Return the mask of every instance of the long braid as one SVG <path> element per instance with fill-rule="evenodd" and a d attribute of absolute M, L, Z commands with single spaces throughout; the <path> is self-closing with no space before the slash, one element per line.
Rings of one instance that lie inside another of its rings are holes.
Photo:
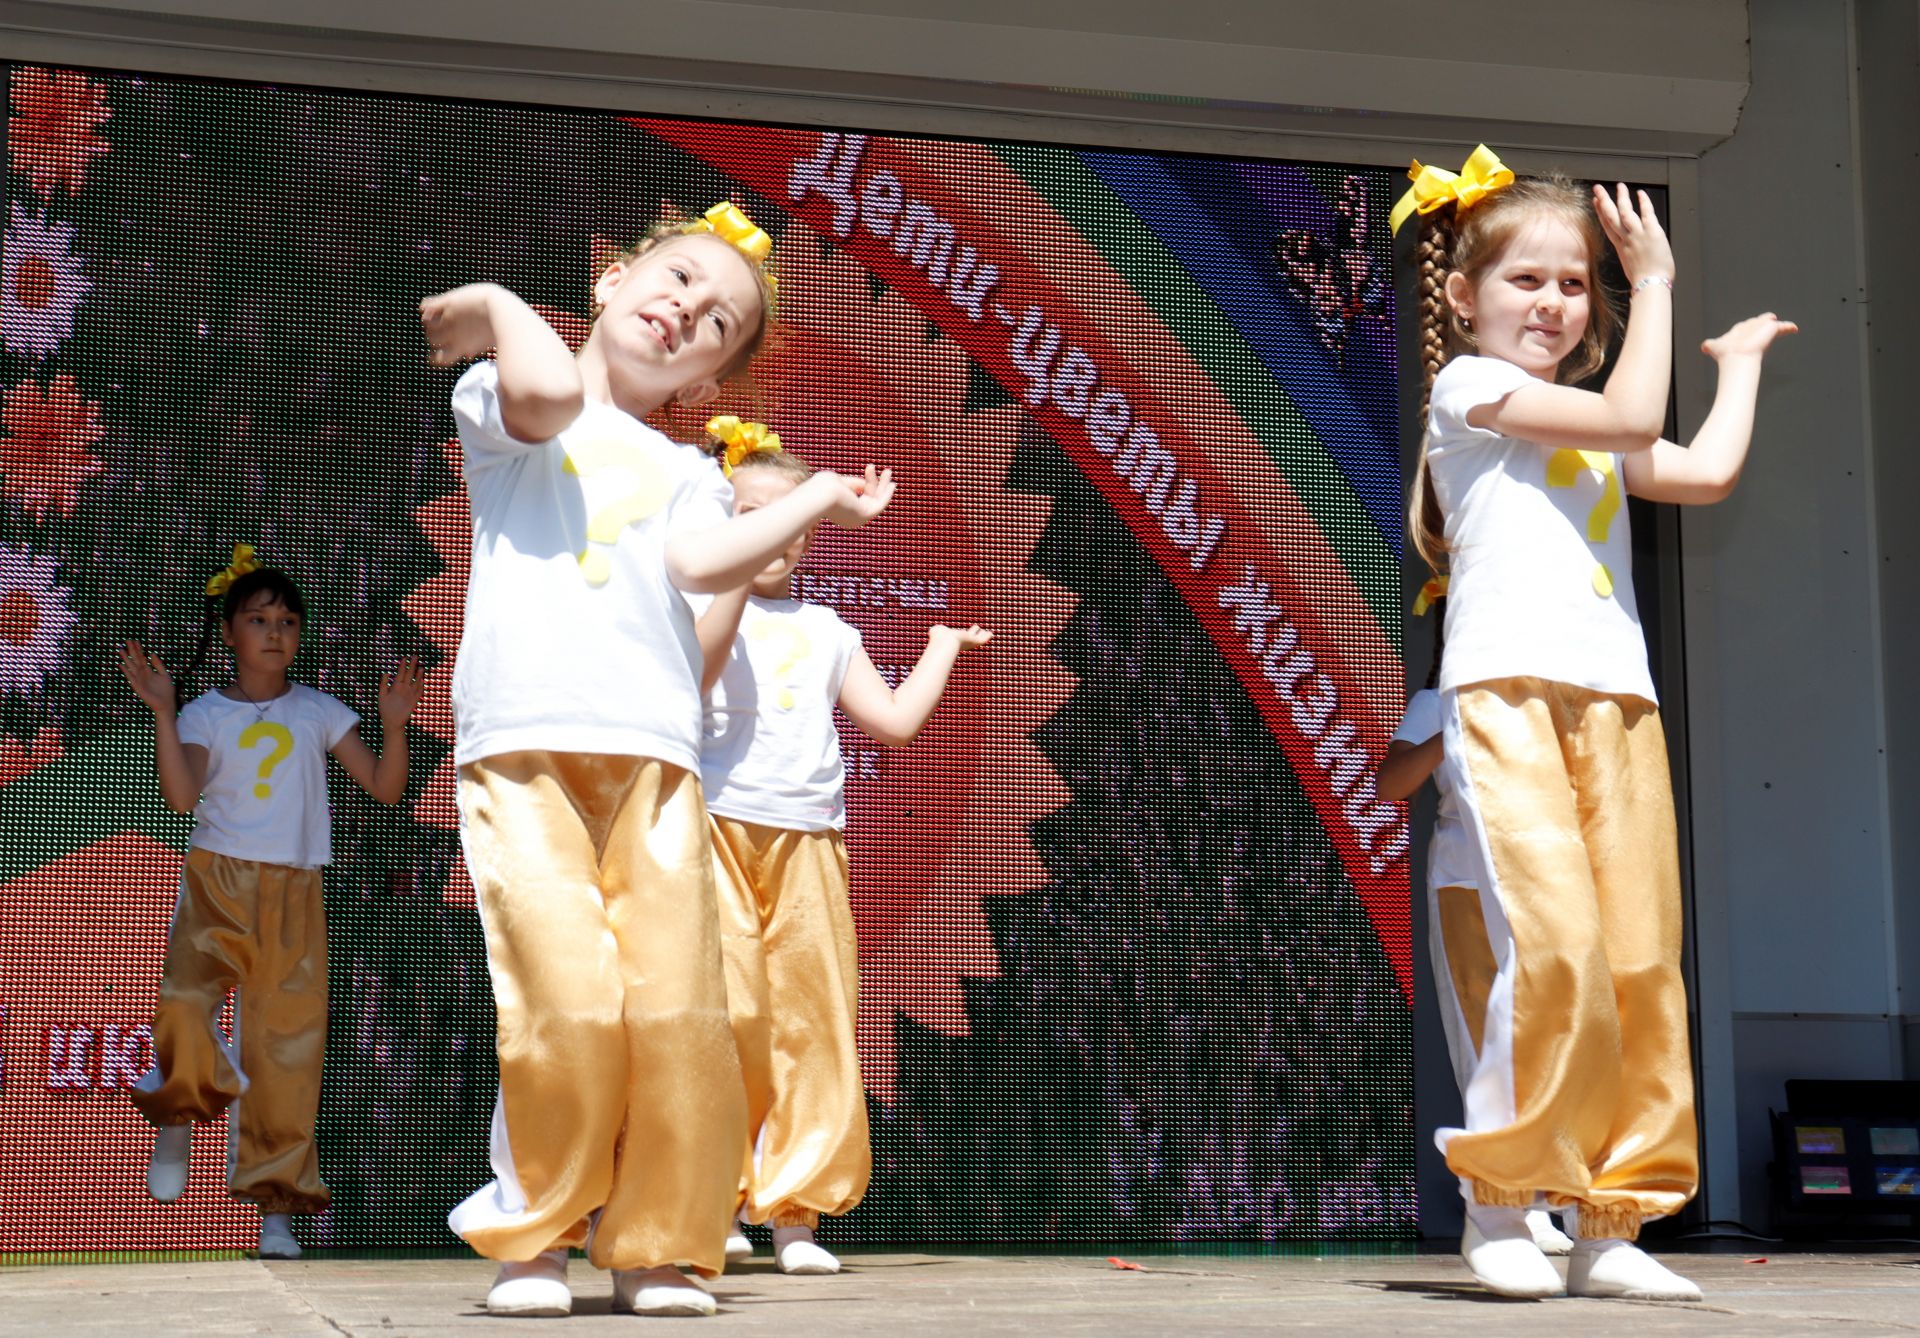
<path fill-rule="evenodd" d="M 1409 506 L 1409 531 L 1416 551 L 1437 574 L 1445 570 L 1444 518 L 1431 482 L 1426 456 L 1426 427 L 1430 411 L 1432 386 L 1448 357 L 1448 336 L 1451 313 L 1445 298 L 1446 281 L 1451 269 L 1452 211 L 1449 207 L 1420 217 L 1421 234 L 1416 254 L 1419 267 L 1418 307 L 1419 315 L 1419 354 L 1422 373 L 1420 411 L 1422 439 Z"/>
<path fill-rule="evenodd" d="M 223 602 L 220 596 L 208 596 L 205 600 L 205 610 L 197 645 L 189 661 L 174 678 L 175 709 L 177 714 L 185 700 L 185 688 L 206 660 L 211 644 L 215 627 L 221 617 Z"/>

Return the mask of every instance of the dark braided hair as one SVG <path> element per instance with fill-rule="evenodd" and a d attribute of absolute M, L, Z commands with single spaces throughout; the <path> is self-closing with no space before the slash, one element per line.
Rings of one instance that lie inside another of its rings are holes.
<path fill-rule="evenodd" d="M 304 600 L 294 582 L 281 570 L 261 567 L 246 572 L 231 583 L 223 595 L 208 596 L 198 642 L 190 661 L 175 678 L 175 703 L 177 712 L 183 702 L 185 686 L 206 660 L 217 624 L 231 625 L 236 615 L 264 592 L 270 596 L 267 603 L 280 603 L 304 622 L 306 617 Z"/>

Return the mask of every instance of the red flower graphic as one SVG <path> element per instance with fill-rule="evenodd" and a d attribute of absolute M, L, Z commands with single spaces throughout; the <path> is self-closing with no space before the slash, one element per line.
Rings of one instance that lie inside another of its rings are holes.
<path fill-rule="evenodd" d="M 97 130 L 111 115 L 102 87 L 75 71 L 22 67 L 15 70 L 11 84 L 14 112 L 8 124 L 7 143 L 14 167 L 27 176 L 35 190 L 50 197 L 56 185 L 72 195 L 80 190 L 90 158 L 107 151 L 110 143 Z"/>
<path fill-rule="evenodd" d="M 104 437 L 97 406 L 83 398 L 71 375 L 61 374 L 44 390 L 31 380 L 8 389 L 0 413 L 0 480 L 6 492 L 41 520 L 50 507 L 69 514 L 76 506 L 80 481 L 102 470 L 102 463 L 89 449 Z"/>

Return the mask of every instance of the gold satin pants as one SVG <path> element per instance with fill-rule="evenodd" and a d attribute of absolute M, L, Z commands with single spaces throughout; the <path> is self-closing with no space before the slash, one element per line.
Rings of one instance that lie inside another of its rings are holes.
<path fill-rule="evenodd" d="M 483 1256 L 520 1262 L 557 1245 L 584 1245 L 597 1268 L 627 1269 L 679 1263 L 712 1277 L 722 1270 L 746 1121 L 739 1065 L 728 1015 L 705 812 L 698 775 L 654 758 L 527 751 L 489 757 L 459 769 L 462 839 L 483 923 L 498 1019 L 500 1082 L 491 1147 L 496 1179 L 453 1210 L 449 1224 Z"/>
<path fill-rule="evenodd" d="M 236 1101 L 230 1181 L 232 1197 L 256 1203 L 263 1213 L 318 1213 L 329 1205 L 329 1191 L 321 1181 L 314 1142 L 327 1028 L 327 947 L 320 870 L 259 863 L 196 848 L 186 854 L 179 900 L 168 943 L 153 1030 L 155 1067 L 130 1090 L 134 1106 L 156 1126 L 212 1121 Z M 228 992 L 236 994 L 237 1066 L 217 1021 Z"/>
<path fill-rule="evenodd" d="M 1483 866 L 1479 893 L 1441 895 L 1442 936 L 1462 967 L 1455 980 L 1478 1049 L 1464 1097 L 1466 1129 L 1441 1133 L 1447 1163 L 1483 1204 L 1522 1207 L 1543 1195 L 1555 1207 L 1577 1206 L 1582 1237 L 1634 1239 L 1644 1218 L 1673 1214 L 1694 1194 L 1699 1177 L 1686 1004 L 1680 965 L 1682 913 L 1675 828 L 1665 743 L 1658 711 L 1649 703 L 1538 679 L 1510 679 L 1478 684 L 1447 694 L 1446 751 Z"/>
<path fill-rule="evenodd" d="M 815 1227 L 820 1216 L 844 1214 L 860 1202 L 869 1182 L 872 1164 L 865 1100 L 856 1044 L 857 943 L 849 899 L 848 860 L 839 831 L 798 832 L 714 816 L 711 822 L 731 1018 L 745 1080 L 749 1123 L 737 1204 L 749 1222 Z"/>

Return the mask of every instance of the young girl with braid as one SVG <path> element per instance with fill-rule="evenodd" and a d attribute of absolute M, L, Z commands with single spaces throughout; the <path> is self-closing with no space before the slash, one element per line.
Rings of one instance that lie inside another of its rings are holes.
<path fill-rule="evenodd" d="M 908 745 L 932 716 L 960 652 L 992 639 L 984 629 L 934 626 L 922 657 L 898 688 L 890 688 L 862 647 L 859 633 L 827 606 L 795 602 L 790 583 L 812 540 L 812 530 L 802 533 L 745 587 L 715 598 L 699 620 L 710 697 L 701 758 L 713 841 L 731 1017 L 745 1078 L 749 1121 L 733 1162 L 740 1174 L 738 1218 L 771 1226 L 777 1267 L 784 1273 L 837 1273 L 839 1260 L 813 1239 L 820 1216 L 850 1212 L 866 1191 L 871 1165 L 865 1099 L 856 1046 L 857 957 L 845 845 L 844 771 L 834 707 L 886 746 Z M 776 505 L 806 485 L 812 470 L 756 425 L 718 418 L 709 428 L 723 434 L 738 516 Z M 737 1230 L 729 1242 L 730 1258 L 748 1258 L 752 1244 Z"/>
<path fill-rule="evenodd" d="M 331 858 L 325 758 L 332 754 L 351 778 L 383 804 L 401 799 L 409 770 L 405 726 L 423 691 L 417 660 L 407 659 L 381 681 L 377 702 L 386 748 L 378 756 L 359 738 L 357 713 L 333 697 L 288 679 L 307 613 L 300 592 L 287 574 L 255 563 L 251 547 L 239 545 L 231 565 L 207 584 L 208 608 L 198 653 L 180 678 L 189 681 L 205 656 L 215 624 L 234 659 L 233 682 L 180 706 L 175 680 L 158 657 L 133 640 L 121 648 L 120 671 L 154 717 L 156 770 L 167 806 L 195 818 L 168 943 L 153 1028 L 155 1064 L 130 1091 L 133 1104 L 157 1129 L 146 1181 L 153 1198 L 169 1203 L 184 1193 L 189 1173 L 192 1127 L 232 1110 L 228 1187 L 233 1197 L 259 1205 L 261 1257 L 298 1258 L 289 1215 L 321 1213 L 330 1203 L 314 1144 L 327 1030 L 327 949 L 321 871 Z M 235 1045 L 223 1037 L 217 1020 L 229 993 L 235 994 Z"/>
<path fill-rule="evenodd" d="M 1464 1128 L 1439 1130 L 1437 1141 L 1469 1194 L 1462 1254 L 1478 1281 L 1497 1294 L 1699 1299 L 1699 1290 L 1634 1246 L 1642 1221 L 1675 1213 L 1696 1191 L 1697 1157 L 1680 940 L 1681 907 L 1675 827 L 1664 739 L 1634 600 L 1624 490 L 1656 502 L 1703 505 L 1727 496 L 1746 462 L 1763 354 L 1794 325 L 1765 313 L 1702 345 L 1720 373 L 1713 407 L 1687 448 L 1662 439 L 1671 364 L 1673 256 L 1647 195 L 1593 188 L 1591 201 L 1562 180 L 1517 180 L 1482 146 L 1459 176 L 1416 165 L 1394 224 L 1419 211 L 1427 432 L 1409 516 L 1416 549 L 1450 580 L 1440 684 L 1444 761 L 1454 779 L 1475 896 L 1441 902 L 1442 934 L 1449 947 L 1484 941 L 1492 975 L 1460 1005 L 1480 1041 L 1464 1096 Z M 1630 310 L 1617 362 L 1602 392 L 1575 388 L 1599 368 L 1616 321 L 1598 274 L 1610 241 L 1628 282 Z M 1564 1282 L 1528 1232 L 1524 1213 L 1541 1200 L 1573 1211 L 1575 1245 Z"/>
<path fill-rule="evenodd" d="M 861 526 L 888 503 L 891 478 L 816 475 L 777 504 L 731 519 L 729 487 L 699 449 L 675 444 L 640 420 L 670 402 L 703 403 L 752 359 L 772 318 L 771 240 L 733 205 L 718 205 L 696 224 L 658 229 L 596 280 L 597 320 L 577 359 L 538 313 L 497 285 L 477 284 L 424 300 L 420 314 L 435 364 L 446 365 L 498 350 L 463 374 L 452 395 L 475 531 L 465 622 L 452 688 L 463 846 L 476 889 L 497 1008 L 500 1085 L 490 1150 L 496 1179 L 453 1209 L 449 1224 L 482 1254 L 503 1262 L 486 1304 L 493 1315 L 569 1314 L 568 1248 L 583 1245 L 595 1266 L 613 1270 L 615 1308 L 642 1314 L 714 1314 L 714 1298 L 678 1266 L 712 1277 L 722 1270 L 747 1116 L 726 999 L 700 771 L 700 648 L 684 592 L 715 592 L 743 585 L 818 520 Z"/>

